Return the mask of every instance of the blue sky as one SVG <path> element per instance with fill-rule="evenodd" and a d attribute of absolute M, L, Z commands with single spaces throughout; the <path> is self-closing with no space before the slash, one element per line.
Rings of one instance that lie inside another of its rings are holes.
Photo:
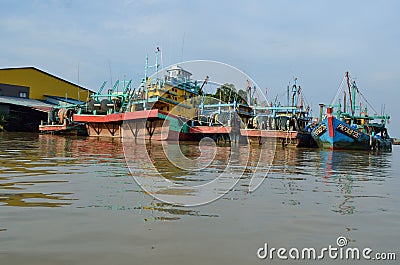
<path fill-rule="evenodd" d="M 152 55 L 158 45 L 162 48 L 164 66 L 187 60 L 214 60 L 229 64 L 240 69 L 253 78 L 260 87 L 268 87 L 270 100 L 283 91 L 293 77 L 297 78 L 314 110 L 314 114 L 318 113 L 317 105 L 321 102 L 329 103 L 334 96 L 344 74 L 348 70 L 356 80 L 361 90 L 379 112 L 383 103 L 392 117 L 390 131 L 392 135 L 400 137 L 400 117 L 397 110 L 400 93 L 398 89 L 400 81 L 400 30 L 399 1 L 217 1 L 160 1 L 154 0 L 144 1 L 81 1 L 75 0 L 55 1 L 38 0 L 26 1 L 0 0 L 1 7 L 0 14 L 0 67 L 34 66 L 76 83 L 78 82 L 78 64 L 79 68 L 79 84 L 96 90 L 104 80 L 132 78 L 138 83 L 143 74 L 146 54 Z"/>

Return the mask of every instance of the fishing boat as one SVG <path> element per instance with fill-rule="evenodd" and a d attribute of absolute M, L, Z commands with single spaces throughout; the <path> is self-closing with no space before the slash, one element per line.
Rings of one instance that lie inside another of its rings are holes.
<path fill-rule="evenodd" d="M 263 144 L 280 142 L 282 146 L 313 147 L 317 146 L 311 135 L 311 130 L 312 118 L 310 114 L 310 107 L 305 107 L 304 101 L 304 97 L 301 92 L 301 87 L 297 85 L 295 80 L 293 86 L 287 86 L 287 105 L 283 106 L 275 100 L 275 103 L 265 106 L 257 105 L 257 101 L 254 95 L 257 87 L 252 88 L 248 80 L 245 95 L 241 97 L 233 91 L 228 93 L 233 96 L 231 101 L 229 100 L 224 104 L 221 99 L 215 99 L 207 104 L 201 103 L 199 107 L 199 112 L 201 116 L 197 125 L 190 128 L 190 131 L 200 137 L 210 137 L 217 141 L 222 140 L 226 141 L 231 139 L 244 143 L 257 144 L 261 145 Z M 290 104 L 290 88 L 292 92 L 292 100 Z"/>
<path fill-rule="evenodd" d="M 78 104 L 65 104 L 59 105 L 52 107 L 48 114 L 48 118 L 46 122 L 42 120 L 39 126 L 39 132 L 44 133 L 64 135 L 73 135 L 86 136 L 87 132 L 85 124 L 73 121 L 72 117 L 75 112 L 76 114 L 77 107 L 79 106 L 79 102 Z"/>
<path fill-rule="evenodd" d="M 284 147 L 288 146 L 305 147 L 315 147 L 317 146 L 311 135 L 312 121 L 311 110 L 310 106 L 306 106 L 304 96 L 302 93 L 301 86 L 297 85 L 297 78 L 295 78 L 293 84 L 287 87 L 287 101 L 286 105 L 282 105 L 276 99 L 274 103 L 271 102 L 269 106 L 253 106 L 254 110 L 254 115 L 245 128 L 240 130 L 242 135 L 248 137 L 250 142 L 262 144 L 266 142 L 275 141 L 279 143 Z"/>
<path fill-rule="evenodd" d="M 386 125 L 390 118 L 388 115 L 369 115 L 367 106 L 372 107 L 360 91 L 355 81 L 351 79 L 350 75 L 347 71 L 332 103 L 336 102 L 342 90 L 344 92 L 343 105 L 339 102 L 336 106 L 332 104 L 328 105 L 320 104 L 320 123 L 312 131 L 312 136 L 315 140 L 320 148 L 330 149 L 334 150 L 338 149 L 345 150 L 377 150 L 392 151 L 392 141 L 388 134 Z M 358 105 L 356 102 L 357 98 L 363 98 L 366 104 L 363 105 L 361 99 Z M 326 106 L 326 117 L 322 118 L 323 111 Z M 345 80 L 347 85 L 347 92 L 343 89 Z"/>
<path fill-rule="evenodd" d="M 177 65 L 173 66 L 167 70 L 165 76 L 160 76 L 158 59 L 161 51 L 157 48 L 155 65 L 149 65 L 147 56 L 146 59 L 145 74 L 140 86 L 136 89 L 131 89 L 130 82 L 126 85 L 121 93 L 115 92 L 115 86 L 109 93 L 105 94 L 98 93 L 94 95 L 92 100 L 82 107 L 79 112 L 73 115 L 74 122 L 81 122 L 86 124 L 89 136 L 98 136 L 121 137 L 140 139 L 167 140 L 190 140 L 188 121 L 196 115 L 196 108 L 197 104 L 196 97 L 199 93 L 200 88 L 196 81 L 191 80 L 191 73 Z M 148 69 L 153 67 L 156 69 L 155 74 L 151 77 L 148 76 Z"/>
<path fill-rule="evenodd" d="M 243 122 L 249 119 L 253 114 L 252 109 L 247 105 L 238 103 L 235 99 L 233 102 L 223 103 L 219 100 L 213 104 L 205 104 L 202 102 L 199 107 L 199 115 L 190 128 L 190 132 L 194 137 L 194 139 L 199 140 L 205 137 L 213 138 L 212 139 L 217 142 L 224 141 L 238 141 L 242 142 L 246 139 L 241 139 L 240 128 L 245 126 Z"/>
<path fill-rule="evenodd" d="M 247 143 L 247 137 L 241 135 L 241 129 L 245 128 L 249 121 L 254 115 L 253 108 L 236 91 L 233 84 L 226 84 L 220 85 L 215 94 L 203 94 L 201 98 L 198 110 L 198 114 L 190 127 L 190 132 L 195 140 L 199 140 L 205 137 L 211 138 L 217 142 L 223 141 L 228 142 L 235 141 L 233 142 Z M 228 97 L 222 97 L 223 94 Z"/>

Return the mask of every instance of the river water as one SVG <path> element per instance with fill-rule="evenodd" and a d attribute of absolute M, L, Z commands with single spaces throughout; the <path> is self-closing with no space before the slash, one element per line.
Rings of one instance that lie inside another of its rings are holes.
<path fill-rule="evenodd" d="M 312 247 L 318 248 L 336 245 L 336 240 L 340 235 L 348 238 L 348 246 L 362 248 L 369 247 L 375 251 L 399 253 L 400 231 L 400 148 L 395 146 L 392 153 L 345 152 L 277 147 L 274 160 L 267 177 L 256 191 L 248 193 L 249 178 L 242 177 L 232 190 L 214 202 L 194 207 L 174 206 L 155 199 L 142 190 L 132 176 L 126 164 L 122 142 L 118 139 L 68 137 L 20 133 L 1 133 L 0 138 L 0 264 L 268 264 L 291 264 L 292 260 L 262 260 L 257 257 L 257 250 L 266 243 L 271 247 L 298 248 Z M 201 181 L 207 175 L 200 171 L 193 171 L 187 179 L 171 174 L 181 182 Z M 196 155 L 197 146 L 193 144 L 182 144 L 187 154 Z M 349 261 L 326 259 L 314 263 L 343 264 Z M 151 174 L 142 166 L 140 176 L 151 178 Z M 159 144 L 154 144 L 152 151 L 156 158 L 160 151 Z M 166 166 L 161 158 L 153 160 L 160 167 Z M 254 152 L 258 153 L 258 147 L 252 147 Z M 173 144 L 167 144 L 172 151 Z M 138 161 L 143 158 L 138 154 Z"/>

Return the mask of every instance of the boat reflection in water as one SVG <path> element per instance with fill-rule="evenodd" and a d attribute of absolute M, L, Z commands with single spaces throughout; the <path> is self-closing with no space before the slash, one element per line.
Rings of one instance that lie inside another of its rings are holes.
<path fill-rule="evenodd" d="M 330 210 L 341 215 L 352 214 L 357 211 L 357 206 L 364 205 L 363 200 L 384 198 L 380 195 L 377 195 L 373 187 L 388 179 L 392 165 L 390 153 L 383 154 L 365 153 L 360 153 L 356 151 L 338 151 L 307 149 L 303 149 L 281 148 L 277 147 L 273 164 L 269 172 L 268 179 L 264 185 L 271 186 L 272 192 L 276 195 L 275 199 L 280 199 L 284 205 L 300 206 L 301 204 L 314 205 L 329 205 Z"/>
<path fill-rule="evenodd" d="M 142 188 L 157 199 L 179 205 L 201 205 L 218 199 L 235 187 L 239 181 L 246 179 L 256 186 L 260 184 L 266 176 L 274 156 L 274 150 L 267 148 L 253 147 L 249 145 L 241 145 L 236 142 L 222 143 L 218 144 L 210 138 L 203 138 L 200 143 L 186 142 L 156 142 L 148 143 L 139 148 L 134 141 L 124 140 L 124 147 L 127 163 L 131 173 Z"/>
<path fill-rule="evenodd" d="M 336 212 L 343 215 L 348 214 L 353 214 L 357 209 L 357 205 L 360 205 L 360 200 L 371 198 L 384 198 L 380 195 L 376 195 L 373 189 L 369 189 L 369 186 L 380 184 L 379 182 L 384 181 L 390 173 L 391 162 L 390 161 L 390 154 L 384 154 L 362 153 L 355 151 L 321 151 L 321 164 L 325 164 L 324 172 L 322 182 L 329 188 L 334 187 L 336 190 L 336 200 L 332 206 L 332 211 Z"/>
<path fill-rule="evenodd" d="M 1 204 L 16 207 L 58 207 L 99 208 L 123 210 L 138 210 L 143 214 L 151 212 L 150 217 L 143 217 L 153 220 L 177 219 L 182 214 L 186 215 L 219 216 L 217 212 L 204 214 L 203 210 L 182 207 L 161 202 L 147 195 L 136 183 L 131 174 L 146 179 L 155 187 L 158 194 L 172 197 L 187 198 L 199 196 L 197 187 L 214 180 L 223 173 L 227 171 L 235 182 L 228 183 L 224 178 L 219 179 L 221 186 L 214 192 L 223 199 L 236 200 L 246 199 L 249 195 L 249 184 L 253 177 L 267 178 L 255 194 L 267 193 L 287 205 L 300 205 L 301 203 L 324 204 L 328 203 L 331 210 L 340 214 L 350 214 L 357 211 L 357 205 L 365 198 L 381 198 L 370 188 L 386 180 L 391 166 L 391 154 L 358 153 L 351 151 L 334 151 L 307 149 L 277 148 L 275 152 L 251 145 L 216 145 L 212 142 L 204 142 L 200 145 L 190 142 L 159 142 L 143 145 L 130 142 L 132 152 L 124 153 L 124 146 L 120 139 L 65 137 L 50 135 L 3 134 L 1 144 L 2 167 L 0 173 Z M 165 180 L 178 185 L 171 187 L 162 186 Z M 234 184 L 227 194 L 225 189 L 230 186 Z M 313 197 L 306 196 L 309 192 L 313 192 Z M 233 160 L 235 166 L 227 167 Z M 130 171 L 126 167 L 127 160 Z M 181 185 L 187 188 L 177 188 Z M 270 162 L 273 158 L 272 167 Z"/>
<path fill-rule="evenodd" d="M 368 246 L 372 249 L 392 251 L 398 242 L 399 212 L 398 176 L 400 169 L 397 160 L 400 150 L 395 147 L 392 153 L 375 154 L 366 152 L 336 151 L 313 149 L 283 148 L 278 144 L 274 153 L 260 145 L 216 144 L 207 141 L 200 143 L 154 142 L 144 145 L 133 142 L 125 143 L 120 139 L 88 137 L 61 137 L 50 135 L 3 133 L 0 137 L 0 233 L 3 242 L 0 264 L 32 264 L 111 263 L 115 264 L 144 263 L 176 264 L 178 256 L 183 263 L 210 264 L 232 264 L 233 259 L 242 264 L 252 264 L 256 257 L 256 251 L 261 242 L 267 242 L 272 246 L 293 246 L 304 247 L 333 245 L 337 235 L 343 235 L 355 246 Z M 138 185 L 133 177 L 145 179 L 158 189 L 156 195 L 165 195 L 169 199 L 189 199 L 197 197 L 199 185 L 209 182 L 222 172 L 226 172 L 233 177 L 216 180 L 222 185 L 233 179 L 239 181 L 227 193 L 222 189 L 214 191 L 222 197 L 214 202 L 197 207 L 189 207 L 167 204 L 149 195 Z M 164 187 L 161 177 L 177 185 L 188 186 L 187 190 Z M 250 182 L 267 176 L 255 192 L 249 192 Z M 127 167 L 124 151 L 125 147 L 130 147 L 127 159 L 132 159 Z"/>
<path fill-rule="evenodd" d="M 43 159 L 41 150 L 42 147 L 39 136 L 35 134 L 27 134 L 2 134 L 0 144 L 1 167 L 0 172 L 0 205 L 15 207 L 58 207 L 70 205 L 74 199 L 72 196 L 73 192 L 52 190 L 51 187 L 58 186 L 64 186 L 68 181 L 62 178 L 48 179 L 46 176 L 58 173 L 54 166 L 58 165 L 51 159 Z M 68 159 L 63 159 L 64 155 L 59 159 L 68 164 Z"/>
<path fill-rule="evenodd" d="M 25 207 L 70 207 L 86 209 L 133 210 L 143 216 L 143 220 L 175 220 L 180 219 L 180 215 L 208 216 L 213 217 L 217 215 L 202 213 L 198 210 L 187 209 L 160 202 L 146 195 L 142 189 L 137 186 L 127 168 L 121 139 L 67 136 L 27 134 L 15 133 L 11 134 L 1 134 L 0 149 L 1 163 L 0 178 L 0 189 L 2 190 L 0 198 L 0 206 Z M 191 176 L 179 177 L 179 172 L 164 161 L 160 161 L 155 165 L 166 172 L 170 170 L 170 178 L 182 181 L 189 181 Z M 137 143 L 136 150 L 155 150 L 154 154 L 156 159 L 160 154 L 157 150 L 157 146 L 147 149 Z M 193 148 L 182 146 L 192 156 L 197 156 Z M 150 177 L 152 173 L 144 168 L 140 174 Z M 136 160 L 139 166 L 143 154 L 138 154 Z M 172 147 L 169 154 L 172 155 L 174 147 Z"/>

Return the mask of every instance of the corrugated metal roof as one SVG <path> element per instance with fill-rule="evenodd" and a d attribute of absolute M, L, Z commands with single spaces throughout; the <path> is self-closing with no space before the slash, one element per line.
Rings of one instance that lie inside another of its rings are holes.
<path fill-rule="evenodd" d="M 70 84 L 71 85 L 78 87 L 82 89 L 87 90 L 91 92 L 95 92 L 93 90 L 86 88 L 80 85 L 78 85 L 72 82 L 59 77 L 55 75 L 40 69 L 35 67 L 11 67 L 7 68 L 0 68 L 0 71 L 5 70 L 18 70 L 31 69 L 39 72 L 57 79 Z"/>
<path fill-rule="evenodd" d="M 46 97 L 51 98 L 56 100 L 65 102 L 71 104 L 84 104 L 85 102 L 71 98 L 68 98 L 56 96 L 44 95 Z"/>
<path fill-rule="evenodd" d="M 33 99 L 22 98 L 14 97 L 0 96 L 0 103 L 4 104 L 8 104 L 20 106 L 29 107 L 43 112 L 47 112 L 51 110 L 51 108 L 55 106 L 55 105 L 44 102 L 39 100 Z"/>

